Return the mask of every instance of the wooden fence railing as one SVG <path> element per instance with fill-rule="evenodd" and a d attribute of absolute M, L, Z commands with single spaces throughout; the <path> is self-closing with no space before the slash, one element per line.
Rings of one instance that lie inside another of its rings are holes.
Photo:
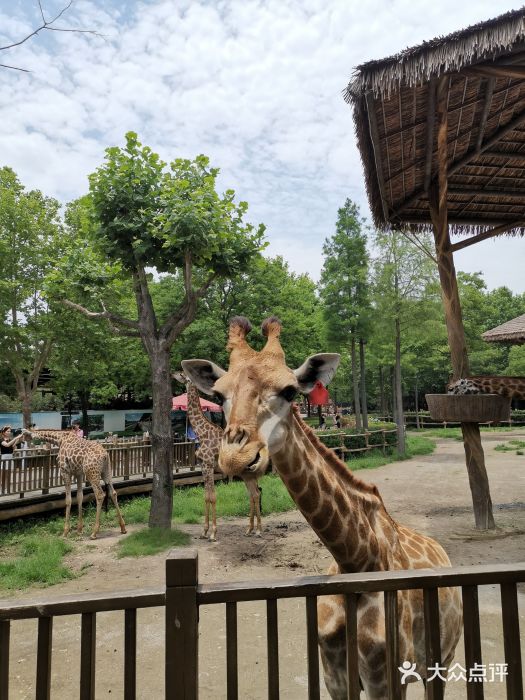
<path fill-rule="evenodd" d="M 50 449 L 30 448 L 15 451 L 13 459 L 0 461 L 0 496 L 10 496 L 18 494 L 22 497 L 29 492 L 48 494 L 51 488 L 62 486 L 62 481 L 57 461 L 58 447 L 51 447 Z M 143 441 L 132 441 L 128 440 L 116 443 L 106 442 L 102 443 L 108 451 L 110 457 L 113 477 L 129 480 L 132 476 L 145 478 L 152 474 L 153 467 L 151 443 Z M 174 462 L 174 474 L 184 468 L 195 469 L 195 442 L 175 442 L 173 446 Z"/>
<path fill-rule="evenodd" d="M 397 434 L 397 428 L 392 429 L 387 429 L 369 430 L 358 433 L 350 433 L 338 430 L 330 430 L 326 431 L 320 430 L 316 431 L 319 438 L 326 446 L 335 450 L 341 458 L 345 459 L 345 456 L 377 449 L 381 449 L 384 455 L 387 448 L 396 448 L 398 443 Z M 361 446 L 355 448 L 355 443 L 363 442 Z"/>
<path fill-rule="evenodd" d="M 137 609 L 165 605 L 165 700 L 196 700 L 198 696 L 198 660 L 199 606 L 226 604 L 226 694 L 229 700 L 239 698 L 238 682 L 237 603 L 249 601 L 267 601 L 267 649 L 268 699 L 279 699 L 279 657 L 277 600 L 287 598 L 305 598 L 308 698 L 314 700 L 320 698 L 320 684 L 317 636 L 317 596 L 339 594 L 345 596 L 347 612 L 346 626 L 348 683 L 348 699 L 358 700 L 360 692 L 357 659 L 357 607 L 359 594 L 366 592 L 383 592 L 385 604 L 387 676 L 389 687 L 389 698 L 401 698 L 399 666 L 397 590 L 423 589 L 427 669 L 440 666 L 438 589 L 450 586 L 461 587 L 463 597 L 465 662 L 468 669 L 483 665 L 478 598 L 478 585 L 500 585 L 504 658 L 506 666 L 506 697 L 510 700 L 523 700 L 523 686 L 517 584 L 525 581 L 525 564 L 463 567 L 446 569 L 376 572 L 346 575 L 306 577 L 286 580 L 199 585 L 197 552 L 191 550 L 170 552 L 166 564 L 166 587 L 161 589 L 78 595 L 51 602 L 44 600 L 24 602 L 0 601 L 0 698 L 9 699 L 10 669 L 14 664 L 9 653 L 11 623 L 17 620 L 33 618 L 38 620 L 38 635 L 35 641 L 37 700 L 49 700 L 53 651 L 53 621 L 56 616 L 81 614 L 80 643 L 80 700 L 93 700 L 96 669 L 96 621 L 98 613 L 124 610 L 124 698 L 134 700 L 136 696 L 137 660 Z M 427 697 L 439 700 L 443 698 L 444 684 L 439 673 L 427 685 Z M 483 684 L 465 680 L 465 694 L 469 700 L 482 700 L 484 696 Z M 224 695 L 223 689 L 217 689 L 217 695 Z"/>

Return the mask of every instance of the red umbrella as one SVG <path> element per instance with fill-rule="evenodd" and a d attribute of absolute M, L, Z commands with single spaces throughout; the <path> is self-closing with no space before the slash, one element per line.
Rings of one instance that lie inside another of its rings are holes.
<path fill-rule="evenodd" d="M 187 411 L 188 400 L 187 397 L 187 392 L 178 396 L 172 398 L 172 410 L 180 410 Z M 220 412 L 222 411 L 222 407 L 219 405 L 205 399 L 200 398 L 200 406 L 203 411 Z"/>

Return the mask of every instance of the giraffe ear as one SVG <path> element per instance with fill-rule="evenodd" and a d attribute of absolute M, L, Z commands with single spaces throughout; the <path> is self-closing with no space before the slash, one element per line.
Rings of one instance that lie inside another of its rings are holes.
<path fill-rule="evenodd" d="M 204 393 L 209 395 L 213 395 L 213 387 L 216 381 L 227 372 L 211 361 L 199 359 L 193 359 L 191 360 L 183 360 L 181 363 L 185 374 L 196 387 Z"/>
<path fill-rule="evenodd" d="M 321 381 L 325 387 L 329 384 L 337 369 L 340 361 L 340 355 L 336 353 L 321 353 L 311 356 L 297 369 L 293 371 L 299 383 L 299 390 L 304 394 L 309 394 L 313 389 L 316 381 Z"/>

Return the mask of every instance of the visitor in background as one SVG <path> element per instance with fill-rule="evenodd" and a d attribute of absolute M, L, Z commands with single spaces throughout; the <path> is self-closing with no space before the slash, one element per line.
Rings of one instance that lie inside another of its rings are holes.
<path fill-rule="evenodd" d="M 24 439 L 24 434 L 22 433 L 13 437 L 13 432 L 10 425 L 5 425 L 0 432 L 0 453 L 2 456 L 2 478 L 0 486 L 2 493 L 6 493 L 10 478 L 9 469 L 13 464 L 13 451 L 16 445 Z"/>
<path fill-rule="evenodd" d="M 337 428 L 340 429 L 342 425 L 341 415 L 338 413 L 336 413 L 335 418 L 335 423 Z"/>
<path fill-rule="evenodd" d="M 84 437 L 84 433 L 80 426 L 79 422 L 75 421 L 72 425 L 72 432 L 75 436 L 79 438 L 83 438 Z"/>
<path fill-rule="evenodd" d="M 326 422 L 326 418 L 324 414 L 321 415 L 321 416 L 319 428 L 322 429 L 326 429 L 327 425 Z"/>

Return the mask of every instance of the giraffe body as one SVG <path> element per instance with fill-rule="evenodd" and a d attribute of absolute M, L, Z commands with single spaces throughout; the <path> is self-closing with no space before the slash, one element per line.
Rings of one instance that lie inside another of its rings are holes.
<path fill-rule="evenodd" d="M 455 395 L 468 395 L 484 393 L 501 395 L 513 399 L 520 399 L 525 400 L 525 377 L 513 376 L 473 376 L 462 378 L 447 385 L 447 393 Z"/>
<path fill-rule="evenodd" d="M 100 485 L 101 478 L 106 485 L 116 510 L 122 534 L 126 534 L 126 527 L 117 500 L 117 495 L 112 483 L 112 475 L 108 452 L 99 443 L 80 438 L 68 431 L 52 430 L 32 430 L 27 432 L 33 438 L 39 438 L 60 446 L 57 458 L 66 493 L 66 511 L 64 529 L 64 537 L 70 532 L 71 484 L 74 478 L 77 482 L 78 523 L 77 530 L 80 534 L 83 530 L 82 506 L 83 500 L 83 485 L 84 481 L 88 482 L 93 489 L 96 500 L 96 517 L 91 539 L 96 539 L 100 528 L 100 515 L 102 504 L 104 500 L 104 493 Z"/>
<path fill-rule="evenodd" d="M 230 364 L 227 372 L 202 359 L 182 362 L 185 370 L 205 393 L 222 396 L 228 422 L 220 452 L 220 466 L 226 474 L 236 474 L 247 469 L 259 474 L 271 456 L 274 466 L 304 517 L 334 558 L 329 574 L 451 566 L 448 556 L 437 542 L 395 522 L 387 512 L 377 488 L 358 479 L 334 453 L 323 445 L 291 404 L 297 390 L 309 394 L 318 379 L 327 385 L 337 368 L 339 356 L 331 354 L 313 355 L 294 372 L 287 367 L 279 340 L 280 322 L 274 317 L 262 323 L 267 342 L 260 354 L 251 349 L 244 338 L 250 327 L 246 319 L 238 318 L 231 321 L 229 338 Z M 387 699 L 385 623 L 382 594 L 364 594 L 358 598 L 358 660 L 361 683 L 369 700 Z M 344 603 L 341 596 L 325 596 L 318 599 L 319 641 L 327 689 L 334 700 L 346 699 L 346 655 Z M 422 678 L 427 676 L 424 639 L 423 600 L 421 591 L 403 591 L 398 593 L 400 661 L 413 662 Z M 442 665 L 450 665 L 461 632 L 462 620 L 459 590 L 449 588 L 439 590 Z"/>
<path fill-rule="evenodd" d="M 218 467 L 218 460 L 220 447 L 223 435 L 223 430 L 205 417 L 201 407 L 197 388 L 188 378 L 179 373 L 175 373 L 174 378 L 186 386 L 188 404 L 187 406 L 188 418 L 199 441 L 199 447 L 196 452 L 196 456 L 200 463 L 203 475 L 205 508 L 204 513 L 204 525 L 201 538 L 207 538 L 211 541 L 216 541 L 216 494 L 214 473 Z M 248 492 L 250 503 L 249 525 L 246 531 L 246 535 L 254 534 L 261 536 L 261 525 L 260 492 L 255 475 L 249 473 L 240 475 L 244 482 Z M 211 515 L 211 531 L 210 528 L 210 513 Z M 255 517 L 258 521 L 255 526 Z"/>

